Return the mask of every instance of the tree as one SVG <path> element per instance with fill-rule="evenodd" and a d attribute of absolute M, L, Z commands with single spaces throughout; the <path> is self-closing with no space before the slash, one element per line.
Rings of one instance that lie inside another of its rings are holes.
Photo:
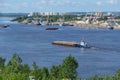
<path fill-rule="evenodd" d="M 49 72 L 47 68 L 45 67 L 44 66 L 41 70 L 42 78 L 42 80 L 47 80 L 49 75 Z"/>
<path fill-rule="evenodd" d="M 4 79 L 2 80 L 29 80 L 29 78 L 26 74 L 20 73 L 12 73 L 8 74 L 8 76 L 4 75 Z"/>
<path fill-rule="evenodd" d="M 5 58 L 4 60 L 1 56 L 0 59 L 0 74 L 2 72 L 5 66 Z"/>
<path fill-rule="evenodd" d="M 34 70 L 38 69 L 38 65 L 37 67 L 36 62 L 35 63 L 34 61 L 32 65 Z"/>
<path fill-rule="evenodd" d="M 120 69 L 119 70 L 118 69 L 113 77 L 113 80 L 120 80 Z"/>
<path fill-rule="evenodd" d="M 31 70 L 30 75 L 30 76 L 34 76 L 35 78 L 35 80 L 41 80 L 42 79 L 41 68 L 40 70 L 34 61 L 32 65 L 33 66 L 33 70 Z"/>
<path fill-rule="evenodd" d="M 76 70 L 78 66 L 78 64 L 74 57 L 73 57 L 70 55 L 64 59 L 62 64 L 61 68 L 60 72 L 61 70 L 61 74 L 62 78 L 67 78 L 73 80 L 77 78 L 77 71 Z"/>
<path fill-rule="evenodd" d="M 20 72 L 27 74 L 28 76 L 30 72 L 30 68 L 28 64 L 24 64 L 23 66 L 22 64 L 22 71 Z"/>
<path fill-rule="evenodd" d="M 9 73 L 13 72 L 17 73 L 22 71 L 22 63 L 21 65 L 22 61 L 22 60 L 19 56 L 19 54 L 18 56 L 15 52 L 15 54 L 13 54 L 12 58 L 8 63 L 6 68 L 6 72 Z"/>
<path fill-rule="evenodd" d="M 51 80 L 57 80 L 55 79 L 59 80 L 60 78 L 59 74 L 60 74 L 61 65 L 57 66 L 53 66 L 50 70 L 50 72 L 49 75 Z"/>

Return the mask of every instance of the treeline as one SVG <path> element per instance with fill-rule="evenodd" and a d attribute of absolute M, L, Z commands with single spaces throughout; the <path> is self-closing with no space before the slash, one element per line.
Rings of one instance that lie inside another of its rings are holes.
<path fill-rule="evenodd" d="M 27 16 L 29 14 L 27 13 L 0 13 L 0 17 L 16 17 L 23 16 Z"/>
<path fill-rule="evenodd" d="M 20 55 L 14 54 L 10 60 L 9 60 L 7 64 L 5 64 L 5 59 L 1 57 L 0 58 L 0 80 L 75 80 L 77 77 L 77 72 L 76 70 L 78 66 L 78 64 L 74 57 L 73 57 L 70 55 L 64 59 L 62 64 L 57 66 L 52 66 L 50 70 L 47 70 L 49 69 L 45 67 L 41 68 L 38 67 L 35 62 L 33 62 L 32 67 L 31 69 L 30 66 L 27 64 L 22 64 L 22 59 L 18 56 Z"/>
<path fill-rule="evenodd" d="M 13 54 L 12 58 L 9 60 L 7 64 L 5 64 L 6 60 L 4 58 L 0 57 L 0 80 L 81 80 L 77 74 L 77 71 L 76 70 L 78 66 L 78 63 L 75 58 L 70 55 L 63 60 L 62 64 L 57 66 L 52 66 L 49 71 L 48 68 L 45 67 L 41 68 L 38 67 L 35 62 L 33 62 L 32 67 L 32 68 L 27 64 L 22 64 L 22 59 L 18 56 L 20 55 L 14 54 Z M 119 70 L 112 76 L 107 76 L 101 77 L 96 75 L 85 80 L 120 80 L 120 70 Z"/>
<path fill-rule="evenodd" d="M 48 16 L 21 16 L 17 17 L 11 21 L 16 21 L 21 22 L 25 20 L 29 20 L 27 19 L 31 20 L 29 19 L 33 20 L 36 19 L 40 21 L 46 21 L 50 23 L 53 22 L 64 22 L 69 21 L 82 20 L 81 16 L 82 18 L 82 15 L 78 16 L 79 15 L 50 15 Z"/>

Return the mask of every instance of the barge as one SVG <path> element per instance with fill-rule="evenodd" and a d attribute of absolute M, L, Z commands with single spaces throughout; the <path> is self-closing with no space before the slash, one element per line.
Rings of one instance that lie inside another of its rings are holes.
<path fill-rule="evenodd" d="M 46 28 L 46 30 L 57 30 L 59 28 Z"/>
<path fill-rule="evenodd" d="M 65 46 L 77 47 L 82 48 L 90 48 L 90 46 L 84 41 L 77 42 L 73 42 L 61 41 L 53 41 L 52 44 Z"/>

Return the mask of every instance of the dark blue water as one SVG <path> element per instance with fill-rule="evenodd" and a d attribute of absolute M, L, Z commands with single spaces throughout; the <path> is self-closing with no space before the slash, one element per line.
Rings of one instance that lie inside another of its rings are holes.
<path fill-rule="evenodd" d="M 29 63 L 30 66 L 34 60 L 38 65 L 39 67 L 43 67 L 44 66 L 49 68 L 53 65 L 56 65 L 61 64 L 63 59 L 70 54 L 74 56 L 77 60 L 79 64 L 79 66 L 77 70 L 79 75 L 83 78 L 89 77 L 95 75 L 95 74 L 104 76 L 105 75 L 112 75 L 116 70 L 120 68 L 120 40 L 119 33 L 120 35 L 120 30 L 113 30 L 93 29 L 89 29 L 77 27 L 72 27 L 68 26 L 64 27 L 54 26 L 55 27 L 59 27 L 59 30 L 51 31 L 44 30 L 48 27 L 53 27 L 51 26 L 43 26 L 27 25 L 23 24 L 15 23 L 8 21 L 12 18 L 0 18 L 0 25 L 7 24 L 11 25 L 9 27 L 4 29 L 0 29 L 0 55 L 8 60 L 11 58 L 13 53 L 18 53 L 22 59 L 23 61 L 23 63 Z M 78 41 L 78 43 L 81 40 L 83 39 L 89 43 L 89 45 L 99 48 L 99 49 L 96 50 L 92 49 L 88 49 L 82 50 L 79 48 L 66 47 L 62 46 L 52 45 L 52 41 L 56 40 L 73 41 Z"/>

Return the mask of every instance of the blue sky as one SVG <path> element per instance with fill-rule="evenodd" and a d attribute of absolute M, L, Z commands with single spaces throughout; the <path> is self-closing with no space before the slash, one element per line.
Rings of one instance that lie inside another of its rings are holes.
<path fill-rule="evenodd" d="M 17 13 L 32 12 L 82 12 L 97 11 L 120 11 L 120 0 L 0 0 L 0 12 L 11 13 L 15 13 L 13 12 Z"/>

